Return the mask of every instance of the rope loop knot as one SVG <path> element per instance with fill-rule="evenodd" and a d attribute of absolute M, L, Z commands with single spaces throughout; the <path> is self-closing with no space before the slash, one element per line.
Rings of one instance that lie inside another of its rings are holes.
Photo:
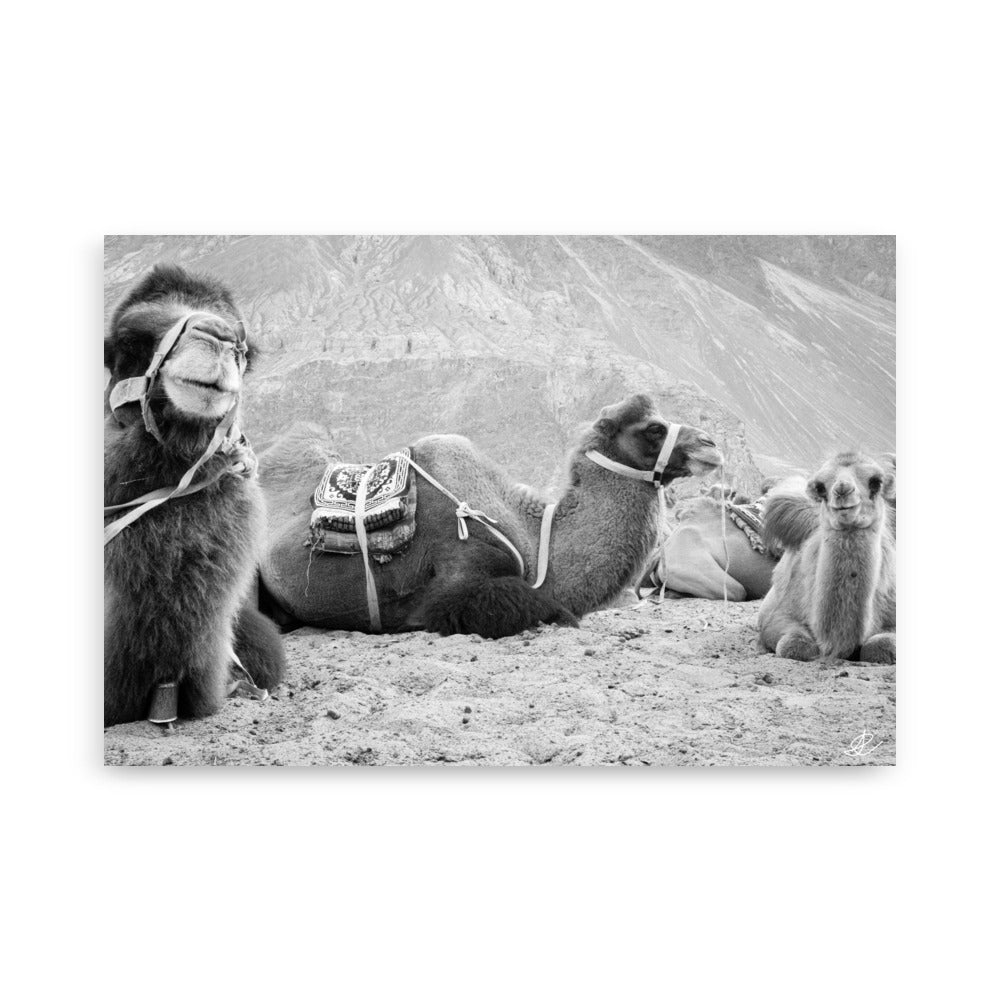
<path fill-rule="evenodd" d="M 455 512 L 458 519 L 458 536 L 460 540 L 467 540 L 469 536 L 469 532 L 466 519 L 471 518 L 475 520 L 484 521 L 496 525 L 498 521 L 488 516 L 483 511 L 472 509 L 466 501 L 460 501 Z"/>

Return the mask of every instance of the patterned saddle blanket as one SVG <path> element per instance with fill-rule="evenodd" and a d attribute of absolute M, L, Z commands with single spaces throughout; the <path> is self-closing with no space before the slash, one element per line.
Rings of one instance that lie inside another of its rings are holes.
<path fill-rule="evenodd" d="M 362 477 L 374 467 L 367 489 L 363 514 L 369 553 L 377 562 L 386 562 L 410 542 L 415 532 L 416 478 L 410 463 L 410 450 L 406 448 L 372 464 L 344 464 L 330 463 L 313 495 L 314 510 L 311 516 L 309 545 L 315 550 L 346 555 L 358 554 L 361 550 L 355 527 L 357 494 Z"/>
<path fill-rule="evenodd" d="M 727 513 L 731 520 L 745 534 L 754 550 L 765 555 L 769 554 L 762 539 L 763 525 L 763 498 L 751 504 L 726 504 Z"/>

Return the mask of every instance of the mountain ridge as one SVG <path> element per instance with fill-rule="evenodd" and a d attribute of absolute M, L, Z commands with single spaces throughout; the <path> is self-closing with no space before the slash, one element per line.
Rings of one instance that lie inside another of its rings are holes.
<path fill-rule="evenodd" d="M 895 378 L 894 240 L 890 237 L 655 237 L 648 236 L 206 237 L 108 237 L 105 248 L 106 310 L 141 271 L 162 260 L 207 270 L 231 286 L 262 349 L 261 363 L 247 391 L 247 427 L 265 446 L 291 422 L 302 419 L 337 428 L 353 407 L 358 427 L 341 439 L 344 456 L 363 448 L 393 448 L 413 425 L 457 423 L 479 433 L 485 449 L 524 478 L 541 476 L 550 450 L 567 445 L 575 425 L 615 399 L 598 395 L 649 389 L 682 420 L 705 419 L 730 453 L 731 471 L 751 486 L 759 476 L 753 454 L 766 468 L 809 467 L 843 446 L 879 451 L 894 449 Z M 479 418 L 475 403 L 488 398 L 522 434 L 518 444 L 504 428 Z M 366 382 L 373 401 L 351 401 L 349 384 L 364 372 L 379 374 Z M 532 434 L 543 434 L 547 449 L 524 448 Z M 377 416 L 394 397 L 391 420 Z"/>

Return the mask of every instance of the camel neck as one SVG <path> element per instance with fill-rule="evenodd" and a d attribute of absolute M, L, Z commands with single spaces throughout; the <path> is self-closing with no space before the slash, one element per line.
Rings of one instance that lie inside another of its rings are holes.
<path fill-rule="evenodd" d="M 849 656 L 862 644 L 873 628 L 875 599 L 882 573 L 884 525 L 883 519 L 869 528 L 845 531 L 823 527 L 817 536 L 819 547 L 817 567 L 814 633 L 824 656 Z"/>
<path fill-rule="evenodd" d="M 106 443 L 112 435 L 116 441 L 113 448 L 105 447 L 105 504 L 123 503 L 152 490 L 167 486 L 173 486 L 194 462 L 204 453 L 213 433 L 213 429 L 195 425 L 176 425 L 166 428 L 165 445 L 161 444 L 147 432 L 141 421 L 120 426 L 115 421 L 113 416 L 106 420 Z M 220 456 L 213 456 L 205 468 L 206 473 L 215 462 L 227 460 Z"/>
<path fill-rule="evenodd" d="M 569 488 L 558 501 L 553 532 L 551 567 L 556 597 L 576 614 L 584 614 L 607 604 L 626 586 L 641 569 L 656 536 L 656 490 L 648 483 L 624 478 L 597 466 L 592 466 L 581 474 L 577 483 Z"/>

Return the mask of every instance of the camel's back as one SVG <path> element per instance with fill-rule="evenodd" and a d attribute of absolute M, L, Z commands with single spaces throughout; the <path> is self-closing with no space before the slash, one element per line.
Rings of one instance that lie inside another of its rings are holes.
<path fill-rule="evenodd" d="M 468 438 L 460 435 L 438 434 L 423 437 L 413 443 L 411 449 L 414 460 L 460 499 L 476 506 L 481 503 L 491 503 L 495 506 L 506 507 L 517 490 L 517 486 L 496 463 L 479 451 Z"/>
<path fill-rule="evenodd" d="M 518 547 L 530 572 L 534 564 L 537 529 L 531 533 L 524 511 L 526 493 L 496 463 L 479 451 L 469 439 L 461 435 L 439 434 L 420 438 L 411 445 L 412 458 L 460 501 L 496 520 L 500 529 Z M 418 476 L 418 487 L 423 493 L 430 484 Z"/>

